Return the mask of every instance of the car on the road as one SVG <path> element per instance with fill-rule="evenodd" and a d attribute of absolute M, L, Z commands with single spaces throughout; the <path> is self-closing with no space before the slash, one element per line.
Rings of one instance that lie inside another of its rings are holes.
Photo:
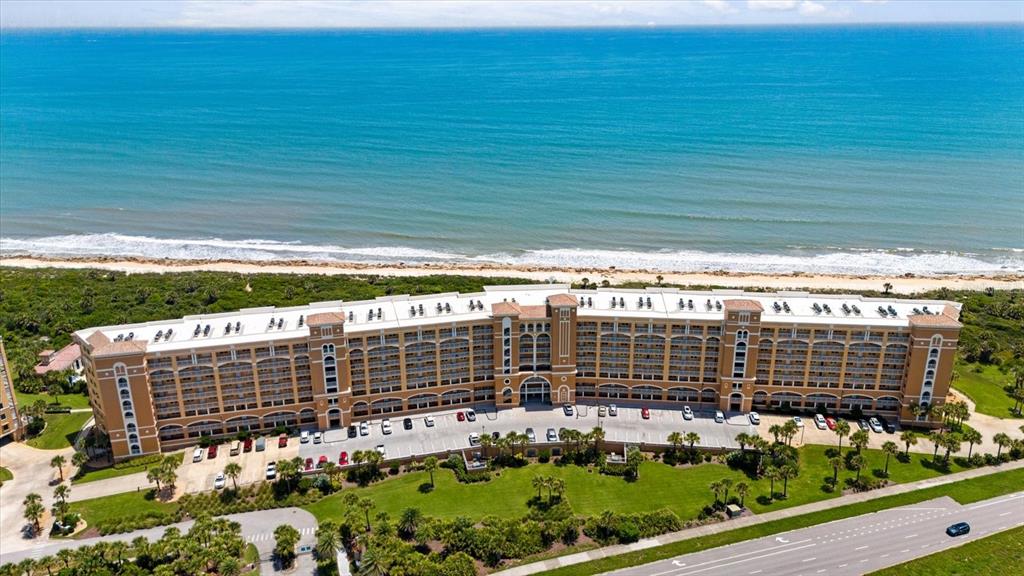
<path fill-rule="evenodd" d="M 428 415 L 424 417 L 424 423 L 426 427 L 433 427 L 435 423 L 433 417 Z"/>
<path fill-rule="evenodd" d="M 364 421 L 359 423 L 359 432 L 360 436 L 369 436 L 369 427 L 368 422 Z"/>
<path fill-rule="evenodd" d="M 328 459 L 326 455 L 321 455 L 318 460 L 316 468 L 321 470 L 328 461 Z"/>
<path fill-rule="evenodd" d="M 871 417 L 868 422 L 870 427 L 873 432 L 878 433 L 883 433 L 883 428 L 881 424 L 877 418 Z"/>
<path fill-rule="evenodd" d="M 498 440 L 502 437 L 501 436 L 500 432 L 497 431 L 493 431 L 492 434 L 492 439 L 494 440 Z"/>
<path fill-rule="evenodd" d="M 341 465 L 347 465 L 349 460 L 348 452 L 346 451 L 341 451 L 339 457 L 338 464 Z"/>
<path fill-rule="evenodd" d="M 795 424 L 798 428 L 802 428 L 804 427 L 804 423 L 801 417 L 795 415 L 792 419 Z"/>
<path fill-rule="evenodd" d="M 316 431 L 313 436 L 313 442 L 314 444 L 318 444 L 322 443 L 323 439 L 323 435 L 321 431 Z"/>
<path fill-rule="evenodd" d="M 641 412 L 641 417 L 646 420 L 651 418 L 650 417 L 650 412 L 648 407 L 642 407 Z"/>
<path fill-rule="evenodd" d="M 716 410 L 715 413 L 714 417 L 714 421 L 717 423 L 724 423 L 725 419 L 725 417 L 724 413 L 720 410 Z"/>
<path fill-rule="evenodd" d="M 827 420 L 821 413 L 815 414 L 813 421 L 816 427 L 820 430 L 826 429 L 827 425 Z"/>
<path fill-rule="evenodd" d="M 265 437 L 260 437 L 256 439 L 255 449 L 257 452 L 261 452 L 265 450 L 266 446 L 266 441 Z"/>
<path fill-rule="evenodd" d="M 283 448 L 287 446 L 288 440 L 288 436 L 283 433 L 279 436 L 278 441 L 278 446 L 279 448 Z"/>
<path fill-rule="evenodd" d="M 682 412 L 683 418 L 688 421 L 693 419 L 694 415 L 692 410 L 690 406 L 684 405 Z"/>
<path fill-rule="evenodd" d="M 385 448 L 383 444 L 382 444 L 375 446 L 375 450 L 380 454 L 382 458 L 386 458 L 386 452 Z"/>
<path fill-rule="evenodd" d="M 407 417 L 403 419 L 403 427 L 405 430 L 409 430 L 413 429 L 413 422 L 411 418 Z"/>
<path fill-rule="evenodd" d="M 837 421 L 836 419 L 831 417 L 827 417 L 825 420 L 826 424 L 826 427 L 830 430 L 834 431 L 835 430 L 837 425 Z"/>
<path fill-rule="evenodd" d="M 460 411 L 459 410 L 456 414 L 457 421 L 462 422 L 466 420 L 466 418 L 464 412 Z"/>
<path fill-rule="evenodd" d="M 277 477 L 276 462 L 272 461 L 267 464 L 266 469 L 265 476 L 267 480 L 273 480 Z"/>
<path fill-rule="evenodd" d="M 348 426 L 347 431 L 347 437 L 351 439 L 352 438 L 356 438 L 358 435 L 358 428 L 355 424 Z"/>
<path fill-rule="evenodd" d="M 607 416 L 607 407 L 603 405 L 598 407 L 598 415 L 599 417 L 603 417 Z"/>
<path fill-rule="evenodd" d="M 214 489 L 217 490 L 223 489 L 225 486 L 225 476 L 223 472 L 219 472 L 216 476 L 214 480 Z"/>
<path fill-rule="evenodd" d="M 858 426 L 860 430 L 865 430 L 869 429 L 869 426 L 867 420 L 863 419 L 859 419 L 861 420 L 858 420 Z"/>
<path fill-rule="evenodd" d="M 304 465 L 304 470 L 306 471 L 310 471 L 313 469 L 314 463 L 313 459 L 311 457 L 307 457 L 305 460 Z"/>
<path fill-rule="evenodd" d="M 533 428 L 527 428 L 525 432 L 529 442 L 533 444 L 536 440 L 536 436 L 534 431 Z"/>
<path fill-rule="evenodd" d="M 382 433 L 385 435 L 390 435 L 392 432 L 392 428 L 389 418 L 382 419 L 381 425 Z"/>
<path fill-rule="evenodd" d="M 759 413 L 755 411 L 748 413 L 748 418 L 752 425 L 759 425 L 760 421 Z"/>
<path fill-rule="evenodd" d="M 307 430 L 303 430 L 300 434 L 300 443 L 304 444 L 309 442 L 310 438 L 310 434 Z"/>
<path fill-rule="evenodd" d="M 472 422 L 476 421 L 476 417 L 475 410 L 469 408 L 466 412 L 466 417 L 468 421 Z"/>
<path fill-rule="evenodd" d="M 471 446 L 479 445 L 480 441 L 480 436 L 477 432 L 473 432 L 469 434 L 468 439 Z"/>
<path fill-rule="evenodd" d="M 946 530 L 946 534 L 951 537 L 955 537 L 967 534 L 970 532 L 970 525 L 966 522 L 959 522 L 949 526 Z"/>
<path fill-rule="evenodd" d="M 196 447 L 193 452 L 193 463 L 201 462 L 203 458 L 204 450 L 200 447 Z"/>
<path fill-rule="evenodd" d="M 208 448 L 207 454 L 207 458 L 210 459 L 216 458 L 218 451 L 218 447 L 215 443 Z"/>
<path fill-rule="evenodd" d="M 564 403 L 562 406 L 563 411 L 566 416 L 573 416 L 574 411 L 572 405 L 568 403 Z"/>
<path fill-rule="evenodd" d="M 554 442 L 558 440 L 558 435 L 554 428 L 548 428 L 546 432 L 546 437 L 548 442 Z"/>
<path fill-rule="evenodd" d="M 617 408 L 616 404 L 610 404 L 608 407 L 608 412 L 609 416 L 614 417 L 618 416 L 617 415 Z"/>
<path fill-rule="evenodd" d="M 250 438 L 246 438 L 243 443 L 243 452 L 246 453 L 251 452 L 253 448 L 253 440 Z"/>

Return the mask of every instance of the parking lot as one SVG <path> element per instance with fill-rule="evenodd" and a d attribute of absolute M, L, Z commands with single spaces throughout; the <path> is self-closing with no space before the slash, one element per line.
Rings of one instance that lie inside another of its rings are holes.
<path fill-rule="evenodd" d="M 240 486 L 264 480 L 266 464 L 271 461 L 279 461 L 293 458 L 299 454 L 299 438 L 290 436 L 287 447 L 279 448 L 277 437 L 267 437 L 265 451 L 257 451 L 243 452 L 235 456 L 230 455 L 231 441 L 218 446 L 217 456 L 211 459 L 207 457 L 208 450 L 204 448 L 202 462 L 192 462 L 193 453 L 191 449 L 186 450 L 182 465 L 178 470 L 179 478 L 178 483 L 179 489 L 187 493 L 198 492 L 212 489 L 216 475 L 224 470 L 225 466 L 232 461 L 238 462 L 242 467 L 242 472 L 237 481 Z M 232 486 L 231 479 L 226 479 L 227 488 Z"/>

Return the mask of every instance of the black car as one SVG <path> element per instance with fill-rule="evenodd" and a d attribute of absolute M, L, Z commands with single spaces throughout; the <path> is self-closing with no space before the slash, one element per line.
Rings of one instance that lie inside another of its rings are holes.
<path fill-rule="evenodd" d="M 496 440 L 500 439 L 501 435 L 498 431 L 493 431 L 492 433 L 492 437 L 495 441 Z"/>
<path fill-rule="evenodd" d="M 890 420 L 885 417 L 881 415 L 876 415 L 875 418 L 879 421 L 886 432 L 892 434 L 896 432 L 896 426 L 894 421 Z"/>
<path fill-rule="evenodd" d="M 959 522 L 948 527 L 946 530 L 947 535 L 953 537 L 964 535 L 970 533 L 970 527 L 968 523 L 964 522 Z"/>
<path fill-rule="evenodd" d="M 413 429 L 413 423 L 412 419 L 407 417 L 403 421 L 403 425 L 404 429 L 409 430 Z"/>
<path fill-rule="evenodd" d="M 357 426 L 353 425 L 348 426 L 347 434 L 348 438 L 356 438 L 358 435 L 358 431 Z"/>

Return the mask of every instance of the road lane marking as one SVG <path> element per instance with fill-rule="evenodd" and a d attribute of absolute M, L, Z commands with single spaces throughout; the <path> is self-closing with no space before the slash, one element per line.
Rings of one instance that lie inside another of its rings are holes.
<path fill-rule="evenodd" d="M 750 576 L 751 575 L 757 574 L 762 572 L 763 571 L 759 569 L 749 572 Z"/>
<path fill-rule="evenodd" d="M 808 558 L 801 561 L 803 562 L 808 562 L 816 560 L 816 557 L 812 557 L 810 558 Z"/>
<path fill-rule="evenodd" d="M 1007 512 L 1002 513 L 998 515 L 998 516 L 1002 517 L 1011 514 L 1011 511 L 1007 511 Z"/>
<path fill-rule="evenodd" d="M 910 549 L 905 549 L 900 552 L 901 553 L 906 553 L 910 551 Z"/>
<path fill-rule="evenodd" d="M 885 558 L 891 555 L 888 553 L 881 555 L 880 558 Z"/>
<path fill-rule="evenodd" d="M 994 505 L 1001 504 L 1012 501 L 1017 499 L 1024 498 L 1024 494 L 1017 494 L 1019 495 L 1012 496 L 1003 500 L 995 501 L 977 505 L 967 509 L 969 510 L 975 510 Z"/>
<path fill-rule="evenodd" d="M 904 539 L 908 539 L 917 537 L 919 535 L 917 534 L 913 534 L 911 535 L 905 536 Z"/>
<path fill-rule="evenodd" d="M 777 555 L 815 546 L 815 543 L 810 543 L 802 546 L 794 547 L 786 547 L 778 551 L 777 546 L 775 551 L 760 555 L 733 561 L 723 564 L 716 563 L 729 558 L 720 559 L 716 561 L 709 561 L 702 564 L 716 564 L 712 566 L 706 566 L 697 570 L 690 569 L 702 565 L 700 564 L 689 567 L 676 569 L 650 575 L 651 576 L 663 576 L 667 574 L 684 572 L 690 575 L 699 573 L 714 569 L 721 568 L 749 561 Z M 731 558 L 735 558 L 742 555 L 736 555 Z M 741 554 L 746 555 L 751 553 Z"/>
<path fill-rule="evenodd" d="M 863 550 L 868 548 L 870 546 L 865 545 L 863 546 L 862 546 L 855 548 L 855 551 L 858 551 Z"/>

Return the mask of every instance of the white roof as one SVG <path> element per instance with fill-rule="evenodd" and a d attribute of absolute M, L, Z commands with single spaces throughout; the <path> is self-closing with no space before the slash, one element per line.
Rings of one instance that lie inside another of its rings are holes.
<path fill-rule="evenodd" d="M 941 313 L 946 304 L 961 308 L 957 302 L 867 298 L 851 295 L 819 295 L 802 292 L 749 293 L 738 290 L 687 291 L 670 288 L 572 290 L 567 284 L 488 286 L 483 292 L 467 294 L 448 293 L 417 296 L 399 295 L 380 297 L 373 300 L 323 302 L 288 308 L 262 307 L 224 313 L 187 316 L 181 319 L 84 329 L 75 333 L 84 340 L 98 330 L 113 342 L 120 338 L 147 342 L 147 352 L 164 352 L 267 342 L 308 336 L 309 330 L 305 320 L 309 315 L 324 312 L 342 312 L 346 318 L 345 332 L 354 335 L 398 328 L 405 329 L 487 319 L 491 314 L 491 305 L 501 302 L 515 302 L 522 305 L 543 305 L 550 295 L 572 293 L 580 302 L 578 316 L 583 319 L 620 319 L 625 321 L 640 319 L 713 321 L 722 320 L 726 301 L 738 299 L 758 301 L 763 308 L 762 322 L 893 327 L 908 327 L 908 315 L 918 312 Z M 879 311 L 879 306 L 886 310 L 884 317 Z"/>

